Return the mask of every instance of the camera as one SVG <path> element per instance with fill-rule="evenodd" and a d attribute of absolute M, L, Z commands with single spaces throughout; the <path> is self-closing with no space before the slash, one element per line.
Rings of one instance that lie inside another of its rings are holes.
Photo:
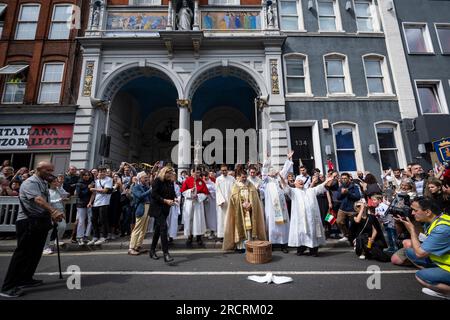
<path fill-rule="evenodd" d="M 394 216 L 407 217 L 411 218 L 412 217 L 411 213 L 412 211 L 410 207 L 411 203 L 411 199 L 410 199 L 409 195 L 399 193 L 394 199 L 389 208 L 388 209 L 386 214 L 390 214 Z"/>
<path fill-rule="evenodd" d="M 446 170 L 449 170 L 450 168 L 450 162 L 446 161 L 445 160 L 442 164 Z"/>

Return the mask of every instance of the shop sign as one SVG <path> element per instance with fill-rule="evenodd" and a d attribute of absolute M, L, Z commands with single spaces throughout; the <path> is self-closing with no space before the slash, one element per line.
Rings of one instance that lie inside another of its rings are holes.
<path fill-rule="evenodd" d="M 40 125 L 18 126 L 0 126 L 0 151 L 9 150 L 35 150 L 62 149 L 66 150 L 71 148 L 73 131 L 73 125 L 66 124 L 62 125 Z"/>

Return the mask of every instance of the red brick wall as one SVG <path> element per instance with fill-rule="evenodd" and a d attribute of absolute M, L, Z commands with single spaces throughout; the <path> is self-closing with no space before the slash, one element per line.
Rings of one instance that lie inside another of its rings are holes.
<path fill-rule="evenodd" d="M 127 5 L 129 4 L 129 0 L 110 0 L 107 2 L 111 5 Z M 262 1 L 258 0 L 241 0 L 241 5 L 260 5 Z M 208 5 L 208 0 L 200 0 L 199 3 L 201 5 Z M 162 0 L 162 4 L 165 5 L 169 4 L 168 3 L 168 0 Z"/>
<path fill-rule="evenodd" d="M 29 64 L 27 79 L 27 86 L 24 100 L 24 104 L 36 104 L 38 99 L 40 83 L 44 63 L 49 62 L 65 62 L 61 99 L 61 104 L 66 105 L 75 105 L 77 98 L 81 71 L 80 67 L 81 63 L 80 47 L 75 38 L 82 35 L 87 26 L 89 7 L 89 0 L 43 0 L 39 1 L 25 0 L 0 0 L 0 2 L 8 4 L 4 18 L 4 28 L 0 43 L 0 67 L 4 66 L 13 62 L 23 62 Z M 81 7 L 81 30 L 72 30 L 68 40 L 49 40 L 48 37 L 51 19 L 54 5 L 60 3 L 71 3 Z M 26 3 L 40 3 L 41 5 L 36 33 L 35 40 L 14 40 L 18 17 L 21 5 Z M 0 80 L 0 97 L 3 93 L 5 77 L 1 75 Z"/>

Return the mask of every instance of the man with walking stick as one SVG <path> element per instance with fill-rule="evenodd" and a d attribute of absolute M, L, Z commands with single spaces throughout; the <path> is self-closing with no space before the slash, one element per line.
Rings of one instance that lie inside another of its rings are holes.
<path fill-rule="evenodd" d="M 55 167 L 50 162 L 40 162 L 36 169 L 36 173 L 21 185 L 19 193 L 19 212 L 16 223 L 17 246 L 11 259 L 10 263 L 0 294 L 1 297 L 14 298 L 21 296 L 23 288 L 39 286 L 43 284 L 43 280 L 38 280 L 32 279 L 41 258 L 48 232 L 52 227 L 52 222 L 62 221 L 64 214 L 49 204 L 49 193 L 47 180 L 51 177 Z"/>

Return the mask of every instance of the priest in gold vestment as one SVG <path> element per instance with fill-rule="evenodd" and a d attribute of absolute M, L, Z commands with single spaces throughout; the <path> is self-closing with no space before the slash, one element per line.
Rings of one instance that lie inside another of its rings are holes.
<path fill-rule="evenodd" d="M 236 170 L 237 180 L 232 188 L 226 216 L 225 227 L 225 231 L 223 245 L 223 250 L 231 250 L 236 249 L 242 252 L 245 248 L 245 240 L 266 240 L 264 216 L 261 201 L 257 190 L 252 183 L 247 180 L 247 174 L 243 168 Z"/>

